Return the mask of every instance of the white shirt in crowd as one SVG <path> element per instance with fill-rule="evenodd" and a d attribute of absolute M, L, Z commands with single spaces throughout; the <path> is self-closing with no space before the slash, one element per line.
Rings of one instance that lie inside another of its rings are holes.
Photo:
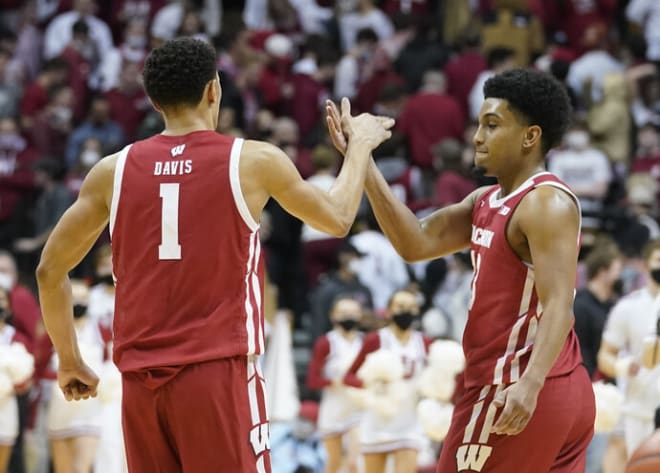
<path fill-rule="evenodd" d="M 406 265 L 387 238 L 380 232 L 372 230 L 367 230 L 352 236 L 350 241 L 360 252 L 366 255 L 355 260 L 355 270 L 360 282 L 369 288 L 372 295 L 375 310 L 382 310 L 386 308 L 388 300 L 393 292 L 405 286 L 409 281 L 409 276 Z"/>
<path fill-rule="evenodd" d="M 46 28 L 44 40 L 44 57 L 48 60 L 59 55 L 66 47 L 72 39 L 72 28 L 74 23 L 80 18 L 80 13 L 73 11 L 69 11 L 56 16 Z M 87 16 L 84 18 L 89 28 L 89 34 L 96 46 L 100 58 L 104 57 L 113 47 L 113 41 L 110 29 L 106 23 L 97 17 L 91 16 Z"/>
<path fill-rule="evenodd" d="M 366 14 L 362 14 L 358 12 L 348 13 L 340 17 L 339 24 L 343 51 L 349 51 L 355 44 L 358 32 L 362 29 L 369 28 L 373 29 L 380 40 L 389 39 L 394 33 L 394 28 L 390 19 L 385 13 L 378 9 L 374 9 Z"/>
<path fill-rule="evenodd" d="M 644 338 L 655 334 L 656 325 L 660 310 L 660 300 L 653 297 L 647 288 L 642 288 L 622 298 L 611 311 L 603 334 L 603 340 L 628 354 L 641 360 Z M 642 367 L 636 376 L 628 378 L 626 397 L 624 411 L 628 415 L 651 421 L 660 401 L 660 366 L 650 370 Z"/>
<path fill-rule="evenodd" d="M 660 61 L 660 2 L 657 0 L 631 0 L 626 9 L 626 15 L 628 20 L 641 26 L 645 33 L 645 37 L 647 44 L 647 59 L 654 61 Z"/>

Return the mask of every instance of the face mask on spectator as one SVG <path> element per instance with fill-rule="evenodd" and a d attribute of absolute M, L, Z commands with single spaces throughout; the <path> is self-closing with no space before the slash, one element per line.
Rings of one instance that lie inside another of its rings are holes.
<path fill-rule="evenodd" d="M 17 133 L 0 133 L 0 149 L 5 150 L 10 150 L 14 151 L 19 152 L 25 149 L 26 145 L 26 140 L 22 136 Z"/>
<path fill-rule="evenodd" d="M 652 278 L 656 283 L 660 284 L 660 268 L 650 269 L 650 274 Z"/>
<path fill-rule="evenodd" d="M 73 315 L 75 319 L 81 318 L 82 317 L 86 315 L 87 311 L 87 305 L 79 304 L 74 304 L 73 307 Z"/>
<path fill-rule="evenodd" d="M 86 167 L 91 167 L 95 164 L 100 160 L 100 152 L 93 150 L 83 150 L 80 156 L 80 163 Z"/>
<path fill-rule="evenodd" d="M 126 37 L 125 43 L 130 47 L 136 49 L 142 49 L 146 47 L 147 41 L 146 37 L 142 35 L 131 35 Z"/>
<path fill-rule="evenodd" d="M 0 322 L 6 322 L 10 315 L 10 313 L 8 309 L 3 307 L 0 307 Z"/>
<path fill-rule="evenodd" d="M 13 277 L 6 273 L 0 272 L 0 288 L 2 288 L 6 290 L 7 291 L 11 291 L 14 286 L 15 282 L 13 278 Z"/>
<path fill-rule="evenodd" d="M 71 120 L 73 114 L 72 110 L 68 107 L 64 106 L 58 106 L 53 109 L 53 114 L 56 121 L 61 124 L 68 124 Z"/>
<path fill-rule="evenodd" d="M 568 146 L 573 149 L 584 149 L 588 146 L 589 142 L 589 135 L 586 131 L 576 130 L 567 133 L 565 137 L 565 141 Z"/>

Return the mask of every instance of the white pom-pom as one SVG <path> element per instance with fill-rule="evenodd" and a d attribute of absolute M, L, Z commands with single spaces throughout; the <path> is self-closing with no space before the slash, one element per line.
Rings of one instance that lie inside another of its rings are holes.
<path fill-rule="evenodd" d="M 31 377 L 34 371 L 34 358 L 25 348 L 21 343 L 13 343 L 10 347 L 11 354 L 9 355 L 11 360 L 6 367 L 6 371 L 13 384 L 16 385 L 23 383 Z"/>
<path fill-rule="evenodd" d="M 14 394 L 14 387 L 12 382 L 8 375 L 3 371 L 5 370 L 0 370 L 0 402 L 4 401 L 7 398 Z"/>
<path fill-rule="evenodd" d="M 120 371 L 117 368 L 114 363 L 109 361 L 104 363 L 103 367 L 100 373 L 100 381 L 98 387 L 98 395 L 101 402 L 106 403 L 121 400 L 122 394 L 122 380 Z"/>
<path fill-rule="evenodd" d="M 366 393 L 365 400 L 365 409 L 370 410 L 380 417 L 388 419 L 395 415 L 399 410 L 401 405 L 409 391 L 403 381 L 399 380 L 397 381 L 372 384 L 365 389 Z"/>
<path fill-rule="evenodd" d="M 421 395 L 426 398 L 434 399 L 445 402 L 449 401 L 454 393 L 456 385 L 454 373 L 443 368 L 439 368 L 435 365 L 431 365 L 424 368 L 418 380 L 418 388 Z"/>
<path fill-rule="evenodd" d="M 400 357 L 392 352 L 385 350 L 378 350 L 368 354 L 364 362 L 356 374 L 363 382 L 367 386 L 377 383 L 390 383 L 402 379 L 404 374 L 404 368 Z"/>
<path fill-rule="evenodd" d="M 620 390 L 616 386 L 597 381 L 593 386 L 596 403 L 596 414 L 594 428 L 597 433 L 604 433 L 611 432 L 615 428 L 619 421 L 621 414 L 624 397 Z"/>
<path fill-rule="evenodd" d="M 441 402 L 431 399 L 423 399 L 418 403 L 417 410 L 417 415 L 423 430 L 431 439 L 437 442 L 443 441 L 448 433 L 453 412 L 453 405 Z"/>
<path fill-rule="evenodd" d="M 429 348 L 429 353 L 427 359 L 429 365 L 445 370 L 455 375 L 463 371 L 465 366 L 465 358 L 462 347 L 458 342 L 451 340 L 437 340 L 432 343 Z"/>

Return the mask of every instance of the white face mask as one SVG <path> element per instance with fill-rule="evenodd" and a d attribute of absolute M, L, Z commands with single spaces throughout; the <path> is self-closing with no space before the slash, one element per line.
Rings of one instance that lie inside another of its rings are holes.
<path fill-rule="evenodd" d="M 573 149 L 582 149 L 586 148 L 589 144 L 590 138 L 588 132 L 580 130 L 575 130 L 567 133 L 564 138 L 566 145 Z"/>
<path fill-rule="evenodd" d="M 90 168 L 98 162 L 100 158 L 100 152 L 93 150 L 83 150 L 80 156 L 80 161 L 82 165 L 86 167 L 90 167 Z"/>
<path fill-rule="evenodd" d="M 356 258 L 353 258 L 348 264 L 348 268 L 350 272 L 354 274 L 358 274 L 360 272 L 361 264 L 360 259 Z"/>
<path fill-rule="evenodd" d="M 15 281 L 14 281 L 13 277 L 6 273 L 0 272 L 0 288 L 2 288 L 7 291 L 11 291 L 11 290 L 14 286 Z"/>

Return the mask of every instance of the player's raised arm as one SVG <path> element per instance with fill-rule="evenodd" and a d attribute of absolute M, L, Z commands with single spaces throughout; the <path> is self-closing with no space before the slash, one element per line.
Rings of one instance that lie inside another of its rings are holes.
<path fill-rule="evenodd" d="M 410 209 L 393 194 L 388 184 L 378 169 L 374 161 L 370 159 L 365 185 L 368 198 L 380 227 L 400 255 L 408 262 L 430 259 L 459 251 L 470 245 L 472 211 L 476 200 L 487 188 L 481 188 L 476 190 L 459 203 L 445 207 L 420 220 L 414 214 Z M 329 131 L 336 147 L 342 153 L 346 152 L 346 134 L 353 132 L 350 128 L 352 123 L 342 119 L 337 108 L 329 101 L 326 108 Z"/>
<path fill-rule="evenodd" d="M 259 172 L 259 179 L 267 193 L 280 203 L 285 210 L 316 229 L 338 237 L 345 237 L 353 223 L 362 196 L 367 166 L 371 151 L 391 136 L 390 128 L 394 125 L 394 120 L 365 114 L 354 117 L 350 117 L 350 106 L 346 98 L 342 104 L 342 121 L 351 124 L 351 132 L 348 136 L 348 144 L 343 165 L 332 187 L 326 192 L 302 179 L 291 161 L 281 150 L 268 144 L 248 142 L 249 147 L 258 147 L 262 156 Z"/>
<path fill-rule="evenodd" d="M 73 323 L 71 287 L 68 274 L 82 259 L 89 251 L 108 222 L 109 214 L 109 203 L 111 196 L 116 157 L 108 157 L 94 166 L 84 181 L 78 198 L 64 214 L 54 228 L 46 243 L 36 272 L 39 291 L 39 297 L 45 326 L 59 357 L 59 367 L 58 380 L 67 399 L 79 399 L 95 395 L 98 377 L 85 366 L 78 349 L 78 345 Z"/>

